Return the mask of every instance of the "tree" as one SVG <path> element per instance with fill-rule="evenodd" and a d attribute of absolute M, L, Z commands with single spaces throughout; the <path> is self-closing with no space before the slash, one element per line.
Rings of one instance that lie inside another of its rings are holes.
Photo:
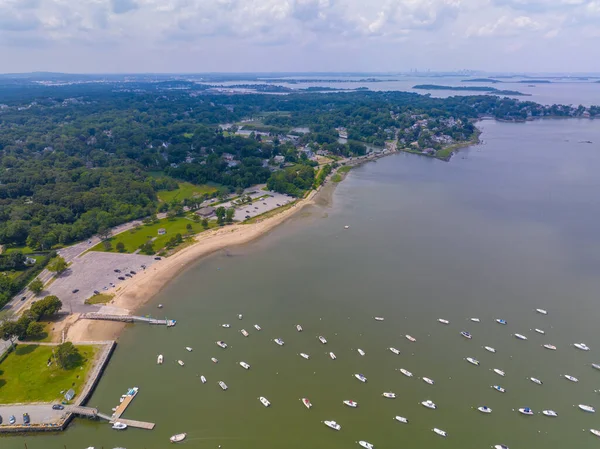
<path fill-rule="evenodd" d="M 193 218 L 193 221 L 197 223 L 200 222 L 201 219 L 199 218 L 201 217 L 196 214 L 194 214 L 192 220 Z"/>
<path fill-rule="evenodd" d="M 23 266 L 26 260 L 26 259 L 22 252 L 20 251 L 16 251 L 9 254 L 8 253 L 7 260 L 8 258 L 6 265 L 10 268 L 15 268 L 17 269 Z"/>
<path fill-rule="evenodd" d="M 70 369 L 75 367 L 81 363 L 82 357 L 77 348 L 70 342 L 66 342 L 59 345 L 56 350 L 55 354 L 57 362 L 60 367 L 64 369 Z"/>
<path fill-rule="evenodd" d="M 217 216 L 217 222 L 219 225 L 223 225 L 224 223 L 224 218 L 226 214 L 226 209 L 222 206 L 221 206 L 217 208 L 215 212 Z"/>
<path fill-rule="evenodd" d="M 16 321 L 4 321 L 0 327 L 0 334 L 2 339 L 6 341 L 10 341 L 12 346 L 14 338 L 18 337 L 20 330 L 19 326 Z"/>
<path fill-rule="evenodd" d="M 189 222 L 186 226 L 186 230 L 189 232 L 187 233 L 192 232 L 192 224 L 190 223 Z"/>
<path fill-rule="evenodd" d="M 32 321 L 34 322 L 30 322 L 27 328 L 26 333 L 27 338 L 32 339 L 36 339 L 40 338 L 45 335 L 44 334 L 45 332 L 45 328 L 43 324 L 38 322 Z"/>
<path fill-rule="evenodd" d="M 67 269 L 68 265 L 64 259 L 60 256 L 56 256 L 55 258 L 50 261 L 47 267 L 48 270 L 55 273 L 60 274 L 64 272 Z"/>
<path fill-rule="evenodd" d="M 43 289 L 44 285 L 42 281 L 38 278 L 35 278 L 29 285 L 29 290 L 35 294 L 37 296 Z"/>
<path fill-rule="evenodd" d="M 98 235 L 101 240 L 105 240 L 109 238 L 112 234 L 112 232 L 110 228 L 104 227 L 100 227 L 97 232 Z"/>
<path fill-rule="evenodd" d="M 62 308 L 62 303 L 59 298 L 53 295 L 50 295 L 34 303 L 31 307 L 31 311 L 38 319 L 42 317 L 47 317 L 55 314 Z"/>
<path fill-rule="evenodd" d="M 103 243 L 104 250 L 107 251 L 107 252 L 112 250 L 112 245 L 110 241 L 109 240 L 105 240 L 101 243 Z"/>
<path fill-rule="evenodd" d="M 204 229 L 208 229 L 209 225 L 208 219 L 207 218 L 203 218 L 201 223 Z"/>
<path fill-rule="evenodd" d="M 124 243 L 119 241 L 118 243 L 117 241 L 116 247 L 117 251 L 121 253 L 125 251 L 125 247 Z"/>
<path fill-rule="evenodd" d="M 151 255 L 155 253 L 154 249 L 153 242 L 154 241 L 150 240 L 145 243 L 141 245 L 140 246 L 139 248 L 142 253 L 149 255 Z"/>
<path fill-rule="evenodd" d="M 233 208 L 228 208 L 226 211 L 226 220 L 228 223 L 232 223 L 235 213 L 235 209 Z"/>

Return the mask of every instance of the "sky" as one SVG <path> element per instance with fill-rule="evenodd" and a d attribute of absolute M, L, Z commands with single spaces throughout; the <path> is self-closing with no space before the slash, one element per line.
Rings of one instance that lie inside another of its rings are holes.
<path fill-rule="evenodd" d="M 468 69 L 495 72 L 600 72 L 600 0 L 0 0 L 0 73 L 50 71 L 74 73 L 205 72 L 345 72 L 395 72 L 413 69 L 439 71 Z"/>

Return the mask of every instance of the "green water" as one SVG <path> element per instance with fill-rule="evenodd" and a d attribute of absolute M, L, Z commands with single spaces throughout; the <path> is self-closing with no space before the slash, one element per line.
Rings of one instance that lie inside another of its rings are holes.
<path fill-rule="evenodd" d="M 600 257 L 599 221 L 600 121 L 540 121 L 521 125 L 483 122 L 485 145 L 465 150 L 449 163 L 408 155 L 392 156 L 353 170 L 333 194 L 255 243 L 221 252 L 198 263 L 172 283 L 141 312 L 176 318 L 180 323 L 173 329 L 135 325 L 123 334 L 113 359 L 89 404 L 108 413 L 128 387 L 140 386 L 140 393 L 123 417 L 156 422 L 156 430 L 112 431 L 107 424 L 78 419 L 65 434 L 52 435 L 2 438 L 2 448 L 96 448 L 156 449 L 170 447 L 169 435 L 185 431 L 189 435 L 182 447 L 242 449 L 318 448 L 337 449 L 357 447 L 356 440 L 368 440 L 378 448 L 485 448 L 502 443 L 514 448 L 593 448 L 600 443 L 587 429 L 600 427 L 599 416 L 580 412 L 574 405 L 582 403 L 600 408 L 600 373 L 589 366 L 600 349 L 600 337 L 597 331 Z M 334 419 L 343 426 L 339 433 L 325 427 L 320 421 Z M 587 353 L 573 349 L 572 343 L 583 341 L 593 349 Z M 537 414 L 527 418 L 514 411 L 529 405 Z M 544 409 L 554 409 L 560 416 L 552 420 L 537 413 Z M 430 411 L 418 403 L 431 398 L 439 407 Z M 494 413 L 485 416 L 474 409 L 482 404 L 491 407 Z M 310 411 L 300 404 L 300 397 L 309 397 L 314 406 Z M 432 433 L 433 426 L 448 431 L 446 440 Z M 346 398 L 359 402 L 357 410 L 342 405 Z M 221 338 L 231 346 L 224 351 L 213 343 Z M 265 409 L 257 399 L 265 395 L 273 405 Z M 576 384 L 559 377 L 564 373 L 580 378 Z M 352 374 L 364 373 L 369 381 L 362 385 Z M 493 383 L 507 388 L 505 395 L 491 390 Z M 396 414 L 409 418 L 408 425 L 393 421 Z M 531 375 L 545 381 L 542 387 L 527 380 Z M 165 365 L 156 366 L 157 353 L 165 354 Z M 463 358 L 471 356 L 482 362 L 477 368 Z M 517 331 L 530 338 L 521 342 L 511 335 Z M 383 391 L 396 392 L 397 399 L 382 398 Z M 533 312 L 539 306 L 550 311 L 546 317 Z M 469 329 L 474 339 L 466 340 L 458 333 Z M 401 367 L 414 373 L 411 379 L 397 372 Z M 422 382 L 421 375 L 435 379 L 433 387 Z M 541 348 L 544 343 L 556 344 L 557 352 Z M 242 360 L 252 364 L 248 372 L 236 363 Z M 216 383 L 225 380 L 230 390 L 223 392 Z M 282 348 L 272 342 L 276 336 L 286 340 Z M 493 367 L 505 370 L 505 379 L 492 372 Z M 496 355 L 483 350 L 484 344 L 497 348 Z M 435 321 L 441 317 L 452 321 L 447 327 Z M 401 356 L 390 353 L 389 345 L 401 349 Z M 506 318 L 508 326 L 496 324 L 494 318 Z M 321 345 L 316 336 L 325 335 L 329 344 Z M 403 335 L 412 334 L 418 341 L 411 344 Z M 238 332 L 243 327 L 251 333 L 247 339 Z M 325 354 L 331 350 L 338 356 L 334 362 Z M 310 353 L 311 360 L 301 359 L 299 352 Z M 209 381 L 203 386 L 198 377 L 202 373 Z M 385 316 L 385 322 L 375 322 L 373 316 Z M 480 317 L 481 323 L 470 323 L 469 317 Z M 535 334 L 534 328 L 545 329 L 546 335 Z M 230 322 L 230 330 L 218 326 Z M 362 358 L 355 349 L 367 351 Z"/>

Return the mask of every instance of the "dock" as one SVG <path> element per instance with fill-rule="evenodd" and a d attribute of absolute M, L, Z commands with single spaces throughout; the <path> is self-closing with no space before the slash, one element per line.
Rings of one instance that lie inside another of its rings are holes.
<path fill-rule="evenodd" d="M 128 323 L 132 323 L 136 322 L 145 323 L 153 325 L 165 325 L 170 328 L 176 324 L 176 320 L 163 319 L 165 320 L 151 318 L 147 317 L 126 315 L 114 315 L 94 313 L 84 313 L 79 316 L 79 319 L 99 320 L 123 322 Z"/>
<path fill-rule="evenodd" d="M 111 425 L 118 421 L 118 422 L 126 424 L 130 427 L 138 428 L 148 430 L 153 430 L 155 426 L 155 423 L 120 418 L 130 404 L 137 393 L 136 394 L 128 395 L 119 406 L 112 416 L 107 415 L 98 411 L 98 409 L 92 407 L 76 406 L 65 406 L 65 411 L 74 414 L 91 418 L 107 420 Z"/>
<path fill-rule="evenodd" d="M 137 428 L 148 430 L 153 430 L 155 426 L 155 423 L 146 422 L 134 420 L 124 419 L 119 419 L 119 422 L 122 423 L 127 424 L 127 426 Z"/>

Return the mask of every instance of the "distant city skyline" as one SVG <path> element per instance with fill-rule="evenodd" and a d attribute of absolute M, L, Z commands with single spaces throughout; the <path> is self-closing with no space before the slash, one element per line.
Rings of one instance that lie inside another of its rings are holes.
<path fill-rule="evenodd" d="M 465 67 L 488 72 L 600 73 L 600 59 L 593 57 L 600 46 L 600 0 L 172 0 L 97 0 L 85 2 L 66 2 L 62 0 L 0 0 L 0 73 L 43 71 L 76 73 L 324 72 L 407 72 L 417 67 L 421 71 L 457 71 Z"/>

